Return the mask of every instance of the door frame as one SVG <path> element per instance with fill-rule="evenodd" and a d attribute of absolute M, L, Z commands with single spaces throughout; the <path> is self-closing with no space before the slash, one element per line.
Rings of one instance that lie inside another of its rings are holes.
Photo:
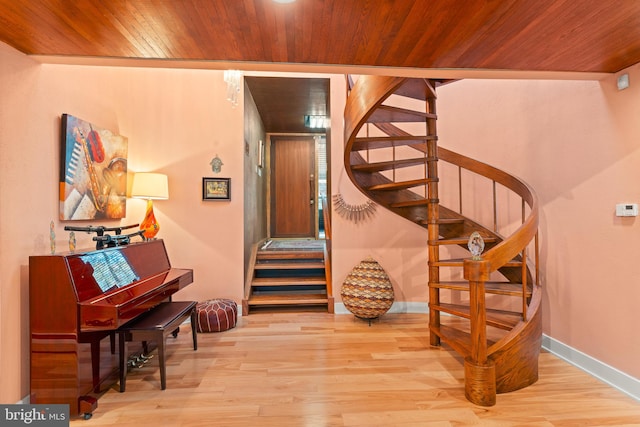
<path fill-rule="evenodd" d="M 272 147 L 272 143 L 273 139 L 293 137 L 291 138 L 302 137 L 313 137 L 315 158 L 314 161 L 314 208 L 314 238 L 319 239 L 319 191 L 318 158 L 318 152 L 319 146 L 318 141 L 318 137 L 323 137 L 328 138 L 328 133 L 310 133 L 300 134 L 268 133 L 265 146 L 265 165 L 267 165 L 266 175 L 267 175 L 266 201 L 267 227 L 267 238 L 273 238 L 272 231 L 272 191 L 272 173 L 271 169 Z M 326 147 L 328 152 L 328 141 Z"/>

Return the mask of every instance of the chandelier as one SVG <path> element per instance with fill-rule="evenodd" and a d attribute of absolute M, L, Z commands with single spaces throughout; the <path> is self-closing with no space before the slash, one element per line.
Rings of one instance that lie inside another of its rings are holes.
<path fill-rule="evenodd" d="M 231 102 L 233 108 L 238 104 L 238 95 L 240 91 L 240 85 L 242 77 L 242 71 L 238 70 L 224 70 L 224 80 L 227 85 L 227 100 Z"/>

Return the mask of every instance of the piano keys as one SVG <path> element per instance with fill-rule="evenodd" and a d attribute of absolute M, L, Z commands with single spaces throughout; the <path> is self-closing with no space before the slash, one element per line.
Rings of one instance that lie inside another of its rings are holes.
<path fill-rule="evenodd" d="M 115 350 L 114 330 L 153 308 L 193 282 L 193 270 L 172 268 L 166 250 L 163 240 L 152 240 L 92 251 L 54 255 L 30 256 L 29 261 L 31 364 L 31 403 L 69 403 L 71 416 L 82 414 L 88 419 L 97 405 L 97 396 L 118 380 L 118 358 Z"/>

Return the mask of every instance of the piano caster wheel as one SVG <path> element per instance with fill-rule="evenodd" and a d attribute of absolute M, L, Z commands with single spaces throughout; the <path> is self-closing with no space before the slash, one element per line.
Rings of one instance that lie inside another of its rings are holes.
<path fill-rule="evenodd" d="M 83 419 L 86 420 L 87 420 L 91 419 L 92 415 L 92 413 L 84 413 L 83 415 Z"/>

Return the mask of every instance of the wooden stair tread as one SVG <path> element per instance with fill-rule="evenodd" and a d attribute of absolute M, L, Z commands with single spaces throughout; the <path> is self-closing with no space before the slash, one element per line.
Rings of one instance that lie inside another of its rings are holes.
<path fill-rule="evenodd" d="M 470 333 L 450 326 L 442 324 L 438 326 L 430 326 L 430 332 L 440 337 L 441 341 L 445 343 L 464 358 L 470 355 L 471 339 Z M 487 338 L 487 346 L 489 347 L 493 345 L 496 341 Z"/>
<path fill-rule="evenodd" d="M 436 178 L 423 178 L 419 179 L 405 181 L 400 181 L 374 185 L 368 188 L 368 190 L 373 191 L 392 191 L 411 188 L 414 187 L 424 185 L 430 182 L 436 182 L 439 180 Z"/>
<path fill-rule="evenodd" d="M 281 269 L 285 270 L 298 269 L 324 269 L 326 265 L 322 262 L 277 262 L 263 262 L 255 264 L 255 270 L 276 270 Z"/>
<path fill-rule="evenodd" d="M 442 245 L 466 245 L 468 242 L 470 236 L 458 236 L 460 237 L 445 238 L 441 238 L 435 241 L 429 241 L 429 244 Z M 482 236 L 485 243 L 494 243 L 499 240 L 496 236 Z"/>
<path fill-rule="evenodd" d="M 401 136 L 387 136 L 365 137 L 356 137 L 352 145 L 351 151 L 358 151 L 370 149 L 379 149 L 411 145 L 418 145 L 423 144 L 427 141 L 432 140 L 437 140 L 437 136 L 423 136 L 403 135 Z"/>
<path fill-rule="evenodd" d="M 368 120 L 369 123 L 417 122 L 426 122 L 427 119 L 437 119 L 437 114 L 426 113 L 418 111 L 386 105 L 380 105 L 371 115 Z"/>
<path fill-rule="evenodd" d="M 377 172 L 394 169 L 419 165 L 422 165 L 431 158 L 419 157 L 417 158 L 413 158 L 370 163 L 351 165 L 352 170 L 356 171 L 369 172 Z"/>
<path fill-rule="evenodd" d="M 503 310 L 490 309 L 486 308 L 486 321 L 487 325 L 507 330 L 513 329 L 522 319 L 522 317 L 520 313 Z M 470 318 L 470 309 L 468 306 L 455 304 L 441 303 L 439 304 L 429 304 L 429 309 L 443 312 L 468 319 Z"/>
<path fill-rule="evenodd" d="M 438 224 L 463 224 L 464 222 L 464 218 L 439 218 L 437 221 Z"/>
<path fill-rule="evenodd" d="M 523 293 L 521 283 L 492 281 L 487 281 L 485 284 L 485 289 L 487 293 L 500 295 L 515 296 L 521 297 Z M 465 281 L 442 281 L 438 283 L 429 283 L 429 286 L 434 288 L 455 290 L 462 291 L 469 291 L 469 282 Z M 532 293 L 531 290 L 527 289 L 525 297 L 531 297 Z"/>
<path fill-rule="evenodd" d="M 413 78 L 409 79 L 393 93 L 400 96 L 407 97 L 418 100 L 425 101 L 430 98 L 436 98 L 436 94 L 434 88 L 428 85 L 427 81 L 423 78 Z"/>
<path fill-rule="evenodd" d="M 429 265 L 437 266 L 458 267 L 463 267 L 465 258 L 454 258 L 456 259 L 448 259 L 436 261 L 429 261 Z M 511 261 L 499 268 L 508 267 L 522 267 L 522 261 Z"/>
<path fill-rule="evenodd" d="M 444 325 L 440 325 L 438 326 L 430 326 L 430 332 L 438 336 L 441 340 L 443 342 L 449 345 L 450 347 L 464 358 L 470 355 L 470 343 L 471 341 L 470 334 L 461 330 Z"/>
<path fill-rule="evenodd" d="M 431 203 L 437 204 L 440 201 L 437 199 L 418 199 L 414 200 L 411 200 L 392 203 L 391 202 L 390 207 L 397 208 L 407 207 L 426 206 Z"/>
<path fill-rule="evenodd" d="M 252 281 L 252 286 L 288 286 L 311 285 L 326 285 L 326 278 L 323 276 L 319 276 L 315 277 L 266 277 L 254 278 Z"/>
<path fill-rule="evenodd" d="M 451 267 L 462 267 L 464 263 L 464 259 L 462 258 L 456 258 L 454 259 L 449 259 L 434 261 L 428 261 L 428 265 L 430 266 Z"/>
<path fill-rule="evenodd" d="M 294 251 L 284 250 L 267 250 L 265 251 L 258 251 L 257 254 L 256 259 L 260 260 L 273 259 L 324 259 L 324 252 L 315 250 Z"/>
<path fill-rule="evenodd" d="M 253 293 L 247 303 L 254 306 L 263 305 L 292 305 L 315 304 L 328 304 L 328 298 L 326 294 L 321 294 L 283 293 L 272 294 L 266 293 Z"/>

